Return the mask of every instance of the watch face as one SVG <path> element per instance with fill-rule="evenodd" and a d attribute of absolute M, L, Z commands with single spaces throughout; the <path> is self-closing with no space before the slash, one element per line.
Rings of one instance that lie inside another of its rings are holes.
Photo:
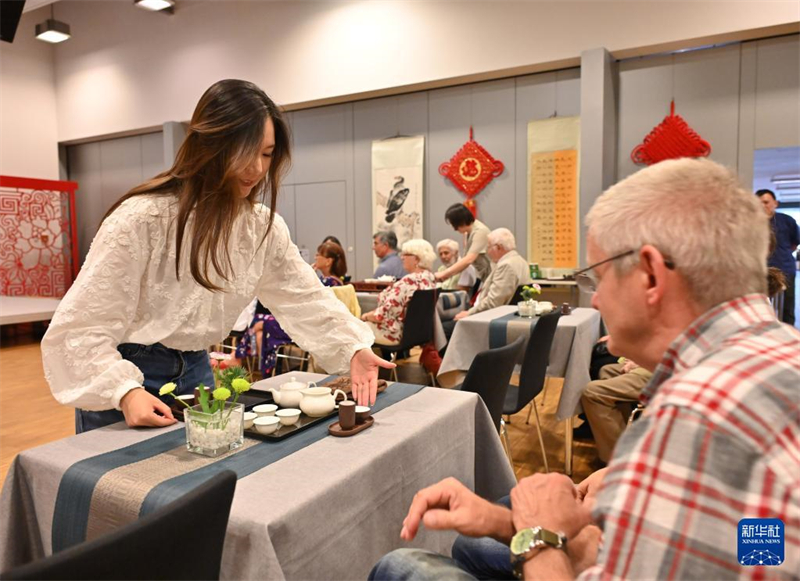
<path fill-rule="evenodd" d="M 533 540 L 534 534 L 532 529 L 528 528 L 516 533 L 512 539 L 510 546 L 511 552 L 515 555 L 520 555 L 528 551 Z"/>

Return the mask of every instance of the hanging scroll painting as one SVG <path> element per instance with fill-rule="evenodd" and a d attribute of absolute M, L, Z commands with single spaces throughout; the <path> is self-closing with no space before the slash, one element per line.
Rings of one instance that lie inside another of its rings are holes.
<path fill-rule="evenodd" d="M 579 261 L 579 161 L 580 119 L 576 116 L 533 121 L 528 124 L 528 260 L 545 268 L 568 269 L 577 268 Z"/>
<path fill-rule="evenodd" d="M 372 170 L 373 232 L 384 231 L 393 231 L 398 239 L 398 249 L 406 240 L 423 238 L 423 180 L 424 136 L 415 136 L 372 141 Z M 374 266 L 377 267 L 378 258 L 373 256 Z"/>

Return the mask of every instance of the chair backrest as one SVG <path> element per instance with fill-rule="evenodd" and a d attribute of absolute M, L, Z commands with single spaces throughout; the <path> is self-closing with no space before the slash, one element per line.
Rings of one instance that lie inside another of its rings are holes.
<path fill-rule="evenodd" d="M 107 579 L 219 579 L 223 545 L 236 483 L 236 474 L 229 470 L 216 475 L 181 498 L 111 533 L 9 571 L 0 575 L 1 579 L 79 579 L 84 580 Z"/>
<path fill-rule="evenodd" d="M 531 334 L 524 356 L 520 374 L 519 395 L 514 414 L 522 409 L 538 395 L 543 389 L 551 348 L 561 313 L 557 311 L 540 317 Z"/>
<path fill-rule="evenodd" d="M 524 300 L 522 295 L 522 291 L 524 287 L 530 285 L 519 285 L 507 305 L 516 305 L 520 302 Z"/>
<path fill-rule="evenodd" d="M 351 284 L 330 287 L 337 298 L 346 306 L 353 316 L 360 319 L 361 313 L 361 308 L 359 304 L 354 286 Z"/>
<path fill-rule="evenodd" d="M 507 390 L 515 364 L 518 358 L 524 342 L 524 337 L 520 336 L 513 343 L 497 348 L 478 353 L 470 366 L 466 377 L 461 387 L 462 391 L 477 393 L 483 400 L 498 431 Z"/>
<path fill-rule="evenodd" d="M 472 304 L 477 296 L 482 280 L 477 277 L 475 282 L 469 293 L 469 297 L 468 298 L 471 303 Z"/>
<path fill-rule="evenodd" d="M 407 349 L 414 346 L 427 344 L 434 339 L 434 317 L 436 313 L 437 293 L 436 289 L 428 290 L 415 290 L 407 305 L 404 320 L 402 337 L 397 349 Z"/>

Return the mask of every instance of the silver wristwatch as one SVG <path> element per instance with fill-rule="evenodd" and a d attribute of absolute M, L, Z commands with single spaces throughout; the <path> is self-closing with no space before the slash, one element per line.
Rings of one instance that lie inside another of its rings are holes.
<path fill-rule="evenodd" d="M 523 569 L 524 563 L 540 549 L 546 547 L 551 547 L 566 550 L 567 537 L 562 533 L 551 531 L 538 526 L 524 529 L 517 532 L 512 539 L 509 547 L 511 552 L 511 560 L 515 577 L 519 579 L 523 579 Z"/>

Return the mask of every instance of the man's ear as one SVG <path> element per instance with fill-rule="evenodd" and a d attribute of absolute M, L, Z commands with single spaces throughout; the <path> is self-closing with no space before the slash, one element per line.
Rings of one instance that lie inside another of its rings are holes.
<path fill-rule="evenodd" d="M 664 294 L 668 269 L 664 262 L 664 257 L 658 249 L 651 245 L 644 245 L 640 250 L 639 256 L 640 262 L 640 267 L 647 278 L 646 293 L 646 301 L 648 305 L 654 305 L 661 302 Z"/>

